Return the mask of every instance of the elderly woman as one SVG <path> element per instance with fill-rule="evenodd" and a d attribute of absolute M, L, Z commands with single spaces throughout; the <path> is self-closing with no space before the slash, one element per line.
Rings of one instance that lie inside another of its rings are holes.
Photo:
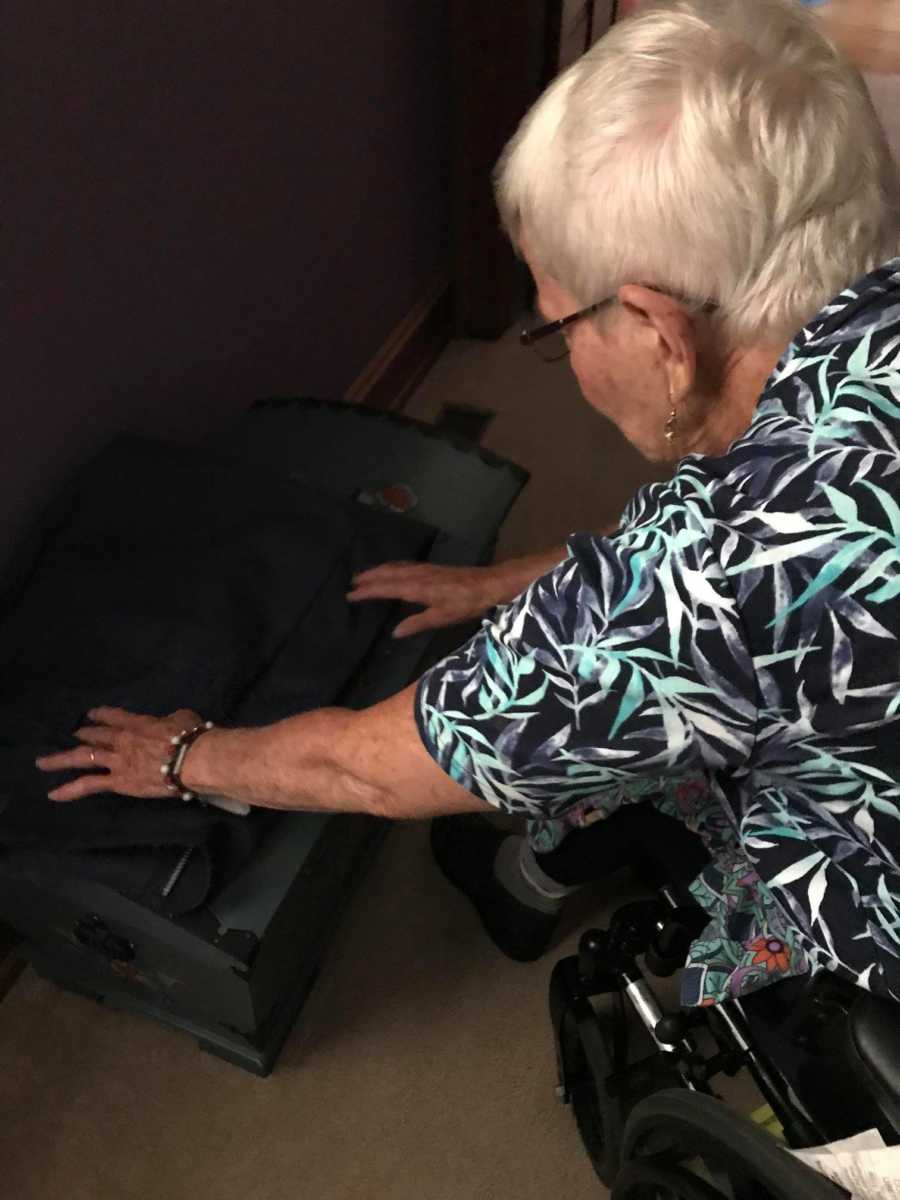
<path fill-rule="evenodd" d="M 161 720 L 98 707 L 78 735 L 83 746 L 38 761 L 42 770 L 81 768 L 87 772 L 50 793 L 60 802 L 107 790 L 148 798 L 178 792 L 218 794 L 265 807 L 367 812 L 397 819 L 502 810 L 532 819 L 531 842 L 498 843 L 476 824 L 470 851 L 444 864 L 478 902 L 515 874 L 552 906 L 567 889 L 541 868 L 538 852 L 590 835 L 598 854 L 616 818 L 657 808 L 701 834 L 711 858 L 693 889 L 711 920 L 684 973 L 684 1002 L 712 1003 L 790 974 L 828 967 L 875 991 L 900 996 L 900 263 L 900 194 L 884 139 L 860 79 L 800 7 L 781 0 L 677 0 L 624 21 L 550 87 L 521 124 L 497 171 L 503 223 L 532 270 L 545 325 L 525 336 L 538 352 L 565 349 L 585 397 L 649 458 L 677 462 L 671 481 L 640 490 L 613 536 L 574 535 L 565 551 L 477 574 L 400 577 L 389 568 L 360 582 L 360 591 L 435 600 L 420 623 L 455 620 L 467 610 L 504 602 L 476 637 L 406 691 L 366 711 L 321 710 L 258 729 L 207 729 L 188 711 Z"/>

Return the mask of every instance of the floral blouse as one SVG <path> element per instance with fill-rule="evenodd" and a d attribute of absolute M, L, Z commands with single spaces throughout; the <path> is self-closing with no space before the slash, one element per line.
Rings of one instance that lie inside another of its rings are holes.
<path fill-rule="evenodd" d="M 787 975 L 828 968 L 873 991 L 900 997 L 900 307 L 900 258 L 848 288 L 801 331 L 766 384 L 748 432 L 721 458 L 688 456 L 669 482 L 641 488 L 612 537 L 574 534 L 566 559 L 483 625 L 478 635 L 421 679 L 416 706 L 421 738 L 432 756 L 455 780 L 497 808 L 527 816 L 536 849 L 552 848 L 570 828 L 599 820 L 624 803 L 651 800 L 701 834 L 713 859 L 691 889 L 711 920 L 692 947 L 682 981 L 682 1002 L 699 1005 L 746 993 Z"/>

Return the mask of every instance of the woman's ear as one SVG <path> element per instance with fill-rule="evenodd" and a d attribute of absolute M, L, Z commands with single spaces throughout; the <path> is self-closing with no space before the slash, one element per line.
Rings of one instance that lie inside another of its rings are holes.
<path fill-rule="evenodd" d="M 670 394 L 676 402 L 693 392 L 697 374 L 698 341 L 694 321 L 678 300 L 664 293 L 637 284 L 626 284 L 619 289 L 618 298 L 623 309 L 652 332 L 660 359 L 660 365 L 667 374 Z"/>

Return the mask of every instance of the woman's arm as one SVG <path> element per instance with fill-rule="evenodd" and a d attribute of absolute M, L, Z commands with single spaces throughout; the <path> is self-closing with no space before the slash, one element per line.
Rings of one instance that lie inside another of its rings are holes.
<path fill-rule="evenodd" d="M 423 747 L 413 716 L 414 686 L 367 710 L 322 709 L 258 729 L 213 729 L 201 736 L 188 752 L 180 777 L 189 790 L 269 808 L 367 812 L 399 819 L 480 810 L 490 807 L 450 779 Z M 186 710 L 159 719 L 102 706 L 87 714 L 92 723 L 76 731 L 80 747 L 37 759 L 38 768 L 47 773 L 73 769 L 88 772 L 48 793 L 53 800 L 66 802 L 109 791 L 146 798 L 169 796 L 160 768 L 171 757 L 171 737 L 199 722 L 199 716 Z M 351 600 L 390 598 L 422 604 L 426 610 L 400 623 L 394 635 L 403 636 L 478 616 L 494 605 L 511 601 L 537 579 L 569 556 L 566 545 L 485 568 L 432 567 L 425 564 L 386 564 L 357 577 Z"/>
<path fill-rule="evenodd" d="M 486 810 L 490 806 L 451 780 L 426 751 L 419 735 L 413 712 L 415 685 L 364 711 L 323 709 L 259 729 L 213 730 L 199 739 L 189 754 L 182 776 L 186 786 L 203 794 L 220 794 L 261 807 L 367 813 L 390 818 L 423 818 L 448 813 Z"/>
<path fill-rule="evenodd" d="M 415 685 L 366 710 L 322 709 L 258 729 L 213 729 L 201 735 L 188 752 L 181 773 L 182 783 L 192 791 L 225 797 L 264 808 L 366 813 L 389 818 L 423 818 L 441 814 L 487 810 L 489 806 L 453 781 L 434 761 L 422 745 L 413 714 Z M 39 759 L 37 765 L 45 773 L 75 768 L 90 772 L 49 792 L 51 800 L 70 801 L 105 791 L 146 798 L 169 796 L 159 768 L 171 756 L 171 735 L 195 720 L 195 714 L 184 713 L 160 720 L 111 708 L 97 708 L 88 715 L 94 723 L 77 731 L 81 747 Z"/>

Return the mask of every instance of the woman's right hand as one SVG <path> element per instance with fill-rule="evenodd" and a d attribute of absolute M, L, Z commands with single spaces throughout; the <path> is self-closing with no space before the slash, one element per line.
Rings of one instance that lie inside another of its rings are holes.
<path fill-rule="evenodd" d="M 395 600 L 421 606 L 423 610 L 401 621 L 392 632 L 394 637 L 401 638 L 425 631 L 453 625 L 479 617 L 495 604 L 503 602 L 506 598 L 498 571 L 493 567 L 456 567 L 406 562 L 389 562 L 362 572 L 353 577 L 353 588 L 346 598 L 353 602 L 382 599 Z"/>

